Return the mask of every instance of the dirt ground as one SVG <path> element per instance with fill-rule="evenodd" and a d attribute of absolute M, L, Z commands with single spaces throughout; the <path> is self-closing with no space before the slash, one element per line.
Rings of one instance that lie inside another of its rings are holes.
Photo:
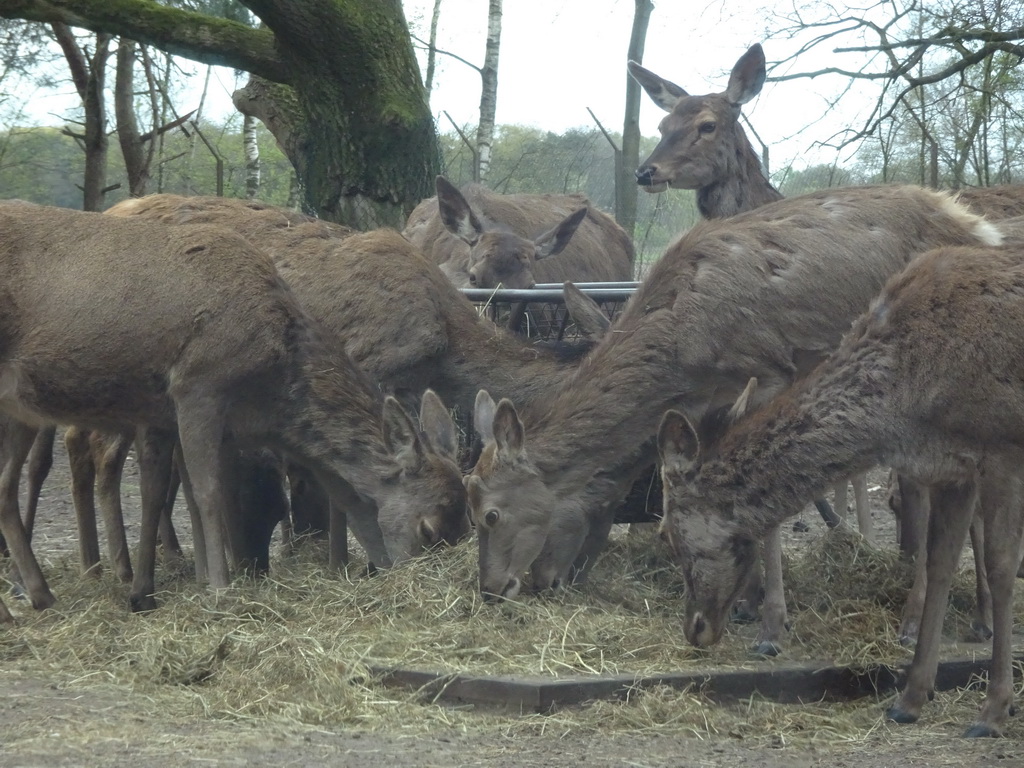
<path fill-rule="evenodd" d="M 526 731 L 513 727 L 524 718 L 543 717 L 482 710 L 460 719 L 457 726 L 411 735 L 401 729 L 328 729 L 251 719 L 233 719 L 169 713 L 143 692 L 124 686 L 44 674 L 0 657 L 0 766 L 164 766 L 314 766 L 414 766 L 573 767 L 764 766 L 768 768 L 891 766 L 1024 766 L 1024 744 L 1019 723 L 1006 739 L 974 741 L 962 740 L 963 708 L 954 716 L 930 708 L 928 725 L 897 726 L 882 721 L 883 702 L 864 702 L 878 714 L 877 724 L 846 745 L 808 746 L 805 739 L 792 743 L 785 730 L 754 743 L 727 735 L 714 739 L 695 736 L 689 727 L 648 729 L 640 712 L 633 729 L 575 729 L 560 720 Z M 50 558 L 75 551 L 66 459 L 58 446 L 55 466 L 44 492 L 35 546 Z M 125 483 L 130 541 L 137 536 L 137 487 L 133 463 L 129 463 Z M 878 472 L 873 478 L 875 515 L 882 538 L 893 536 Z M 812 527 L 819 524 L 811 512 L 802 516 Z M 187 535 L 187 515 L 179 514 L 183 534 Z M 967 694 L 972 708 L 980 701 L 978 694 Z"/>

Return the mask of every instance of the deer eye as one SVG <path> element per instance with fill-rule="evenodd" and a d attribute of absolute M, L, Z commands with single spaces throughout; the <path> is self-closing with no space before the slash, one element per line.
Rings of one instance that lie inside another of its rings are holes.
<path fill-rule="evenodd" d="M 492 528 L 497 524 L 500 516 L 497 509 L 492 508 L 487 510 L 484 516 L 484 523 L 487 527 Z"/>
<path fill-rule="evenodd" d="M 713 121 L 707 121 L 702 123 L 701 123 L 698 129 L 701 134 L 709 134 L 715 131 L 716 127 L 716 123 Z"/>

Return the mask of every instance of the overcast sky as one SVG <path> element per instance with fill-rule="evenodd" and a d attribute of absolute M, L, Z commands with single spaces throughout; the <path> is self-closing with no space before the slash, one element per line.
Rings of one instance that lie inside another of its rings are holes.
<path fill-rule="evenodd" d="M 634 0 L 505 0 L 498 77 L 497 123 L 520 124 L 560 132 L 572 127 L 593 127 L 588 106 L 609 130 L 621 131 L 626 80 L 626 54 L 634 9 Z M 654 0 L 643 65 L 696 94 L 724 91 L 732 66 L 753 42 L 762 42 L 769 61 L 781 59 L 790 52 L 793 42 L 764 38 L 769 16 L 758 0 Z M 759 137 L 770 146 L 773 168 L 834 160 L 836 152 L 815 147 L 865 110 L 866 98 L 844 94 L 845 112 L 822 119 L 828 97 L 837 93 L 847 84 L 835 78 L 769 84 L 743 109 Z M 465 64 L 442 54 L 438 60 L 431 106 L 440 131 L 451 131 L 445 110 L 461 125 L 476 124 L 480 97 L 480 74 Z M 443 0 L 437 46 L 479 66 L 483 61 L 488 0 Z M 31 98 L 28 118 L 38 123 L 61 125 L 67 109 L 78 102 L 67 82 L 54 93 L 39 91 Z M 239 83 L 231 69 L 213 68 L 206 110 L 207 118 L 220 120 L 233 111 L 230 95 Z M 427 38 L 433 0 L 402 0 L 412 33 Z M 643 95 L 640 130 L 653 137 L 663 113 Z M 182 112 L 196 107 L 206 68 L 196 65 L 189 96 L 179 100 Z M 824 65 L 804 55 L 798 63 L 803 70 Z"/>
<path fill-rule="evenodd" d="M 634 0 L 505 0 L 498 77 L 497 122 L 522 124 L 560 132 L 570 127 L 594 125 L 585 108 L 590 107 L 606 127 L 620 132 L 622 125 L 627 51 L 634 10 Z M 793 43 L 783 40 L 764 39 L 768 16 L 757 0 L 654 0 L 643 65 L 695 94 L 724 91 L 732 66 L 752 43 L 762 43 L 769 61 L 787 56 Z M 743 109 L 760 137 L 772 148 L 772 166 L 808 159 L 831 163 L 836 152 L 815 149 L 814 143 L 828 138 L 862 111 L 864 101 L 850 93 L 848 110 L 823 120 L 794 140 L 785 140 L 806 125 L 819 121 L 826 110 L 826 97 L 841 90 L 846 84 L 834 77 L 766 85 L 760 96 Z M 479 106 L 480 80 L 478 72 L 449 57 L 440 56 L 431 106 L 442 131 L 451 129 L 443 110 L 461 124 L 476 124 Z M 484 56 L 488 0 L 443 0 L 437 45 L 479 66 Z M 433 0 L 402 0 L 413 33 L 427 39 Z M 655 135 L 663 114 L 645 95 L 642 99 L 641 129 L 645 135 Z M 799 63 L 804 70 L 822 65 L 806 56 Z"/>

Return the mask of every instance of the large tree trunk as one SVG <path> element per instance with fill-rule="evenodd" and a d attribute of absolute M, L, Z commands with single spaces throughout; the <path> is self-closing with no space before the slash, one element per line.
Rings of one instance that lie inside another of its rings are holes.
<path fill-rule="evenodd" d="M 14 0 L 0 4 L 0 17 L 71 23 L 76 26 L 118 34 L 199 61 L 244 69 L 254 76 L 234 97 L 239 110 L 262 119 L 286 152 L 301 179 L 307 208 L 320 216 L 359 227 L 401 226 L 413 205 L 432 194 L 433 179 L 442 168 L 433 123 L 413 51 L 400 0 L 241 0 L 263 23 L 260 28 L 144 0 Z"/>

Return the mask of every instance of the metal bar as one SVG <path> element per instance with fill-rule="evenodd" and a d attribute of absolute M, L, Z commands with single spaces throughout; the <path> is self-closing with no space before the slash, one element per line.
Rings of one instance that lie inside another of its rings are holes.
<path fill-rule="evenodd" d="M 471 301 L 476 302 L 492 301 L 501 302 L 521 301 L 563 303 L 564 299 L 563 287 L 556 288 L 535 289 L 495 289 L 461 288 L 461 292 Z M 631 288 L 583 288 L 581 292 L 597 301 L 626 301 L 636 290 Z"/>
<path fill-rule="evenodd" d="M 573 282 L 576 287 L 581 289 L 596 288 L 621 288 L 625 289 L 638 287 L 641 283 L 637 281 L 624 281 L 620 282 Z M 563 289 L 563 283 L 542 283 L 534 285 L 534 289 Z"/>

